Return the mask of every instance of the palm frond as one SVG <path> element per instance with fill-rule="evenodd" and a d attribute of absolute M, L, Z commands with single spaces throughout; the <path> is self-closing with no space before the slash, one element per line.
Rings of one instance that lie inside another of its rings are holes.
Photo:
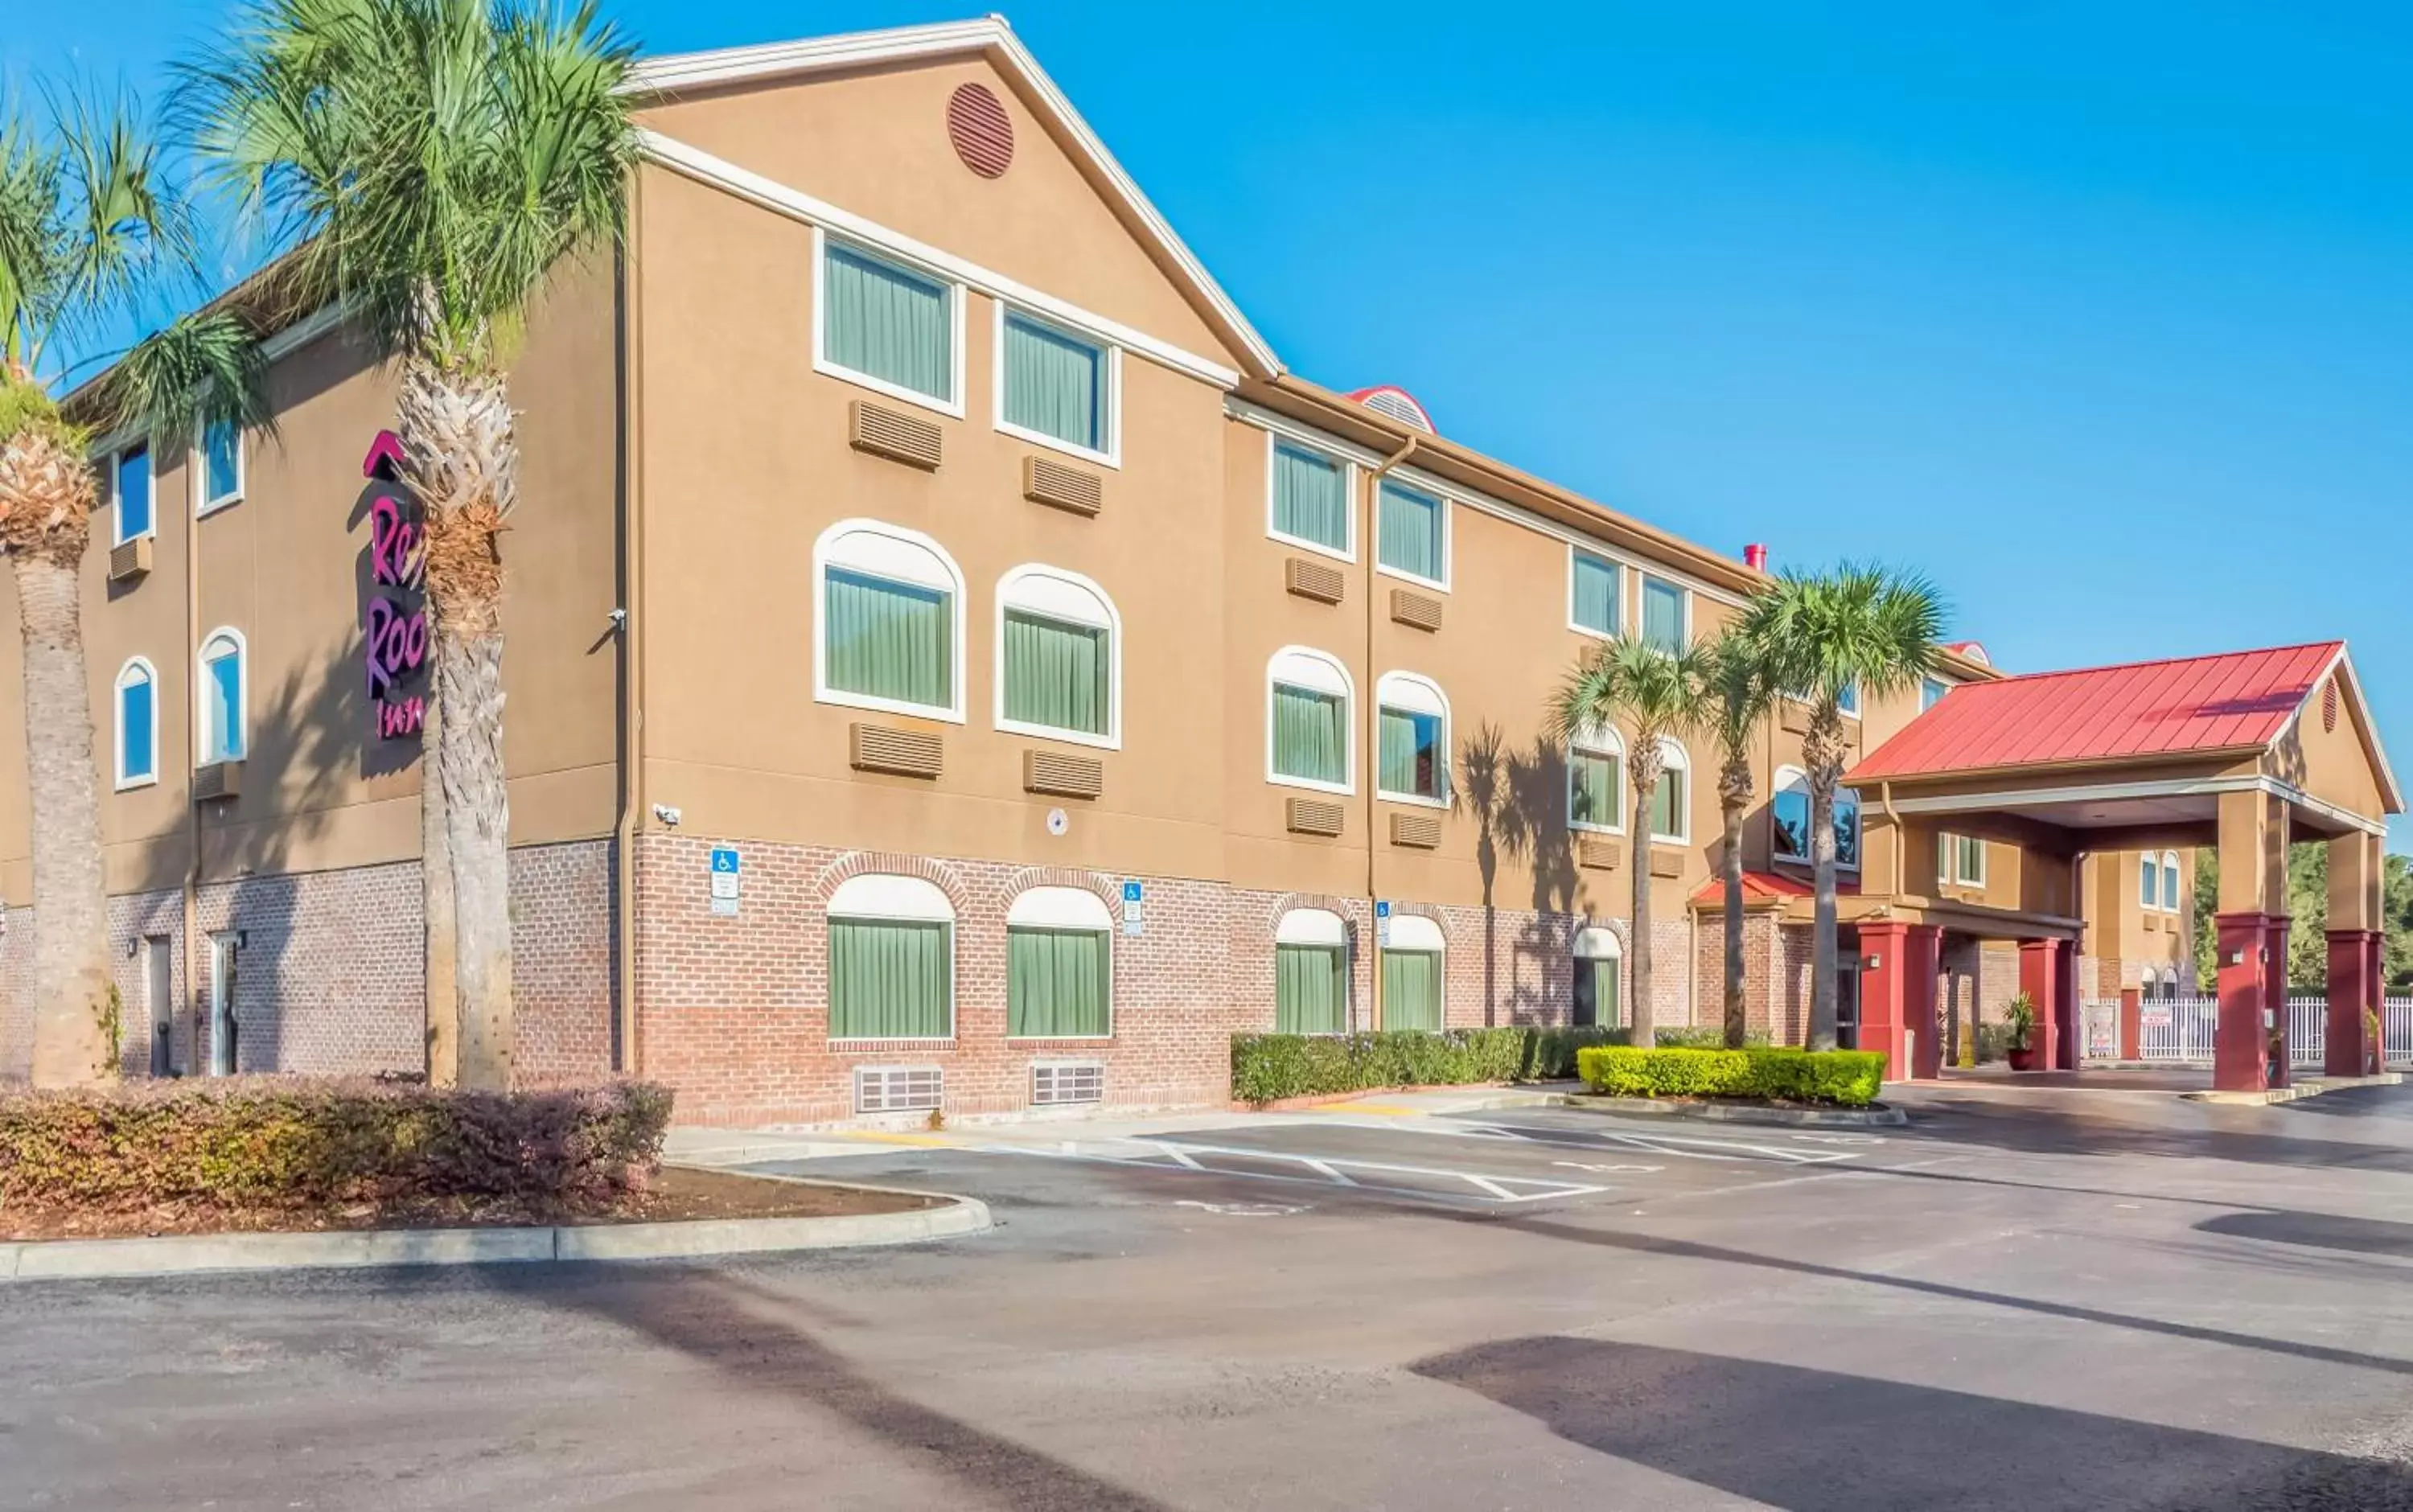
<path fill-rule="evenodd" d="M 1753 639 L 1730 627 L 1707 646 L 1705 682 L 1713 705 L 1708 722 L 1724 754 L 1730 760 L 1749 749 L 1757 728 L 1772 706 L 1779 689 L 1769 658 Z"/>
<path fill-rule="evenodd" d="M 1947 610 L 1940 593 L 1926 576 L 1874 565 L 1847 562 L 1824 574 L 1786 573 L 1747 607 L 1736 630 L 1757 648 L 1780 689 L 1829 708 L 1855 686 L 1868 698 L 1883 697 L 1914 685 L 1935 666 Z"/>
<path fill-rule="evenodd" d="M 1701 728 L 1710 719 L 1712 702 L 1708 685 L 1709 660 L 1706 650 L 1695 645 L 1673 651 L 1639 637 L 1620 636 L 1604 643 L 1572 668 L 1551 703 L 1549 720 L 1552 733 L 1564 741 L 1590 730 L 1630 726 L 1638 735 L 1676 734 Z"/>
<path fill-rule="evenodd" d="M 218 310 L 185 316 L 134 346 L 119 359 L 102 384 L 97 411 L 107 417 L 107 426 L 130 425 L 156 436 L 196 437 L 208 426 L 229 422 L 247 430 L 274 433 L 274 414 L 266 392 L 267 364 L 256 334 L 233 315 Z"/>

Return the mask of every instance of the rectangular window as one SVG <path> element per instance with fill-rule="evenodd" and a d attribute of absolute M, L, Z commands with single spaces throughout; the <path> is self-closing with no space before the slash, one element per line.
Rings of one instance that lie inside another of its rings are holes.
<path fill-rule="evenodd" d="M 944 1039 L 952 1036 L 952 926 L 940 922 L 841 919 L 830 920 L 830 1037 L 836 1039 Z"/>
<path fill-rule="evenodd" d="M 229 422 L 214 422 L 204 428 L 200 447 L 204 489 L 200 507 L 203 511 L 238 500 L 243 493 L 242 456 L 242 433 L 238 426 Z"/>
<path fill-rule="evenodd" d="M 1921 682 L 1921 713 L 1931 708 L 1943 700 L 1951 686 L 1940 679 L 1927 678 Z"/>
<path fill-rule="evenodd" d="M 1443 504 L 1441 499 L 1385 480 L 1381 486 L 1379 519 L 1379 564 L 1384 568 L 1438 584 L 1445 576 Z"/>
<path fill-rule="evenodd" d="M 1574 1024 L 1579 1026 L 1619 1027 L 1623 1023 L 1620 997 L 1620 960 L 1606 957 L 1580 957 L 1574 962 Z"/>
<path fill-rule="evenodd" d="M 1379 791 L 1384 794 L 1411 796 L 1438 801 L 1443 797 L 1442 720 L 1436 715 L 1384 707 L 1379 710 Z"/>
<path fill-rule="evenodd" d="M 119 691 L 119 768 L 116 779 L 121 787 L 155 779 L 155 685 L 149 676 L 141 676 L 124 683 Z"/>
<path fill-rule="evenodd" d="M 1345 949 L 1339 946 L 1277 944 L 1275 951 L 1275 1031 L 1281 1033 L 1340 1033 L 1346 1030 L 1348 973 Z"/>
<path fill-rule="evenodd" d="M 1670 766 L 1662 770 L 1651 806 L 1653 838 L 1659 839 L 1680 839 L 1686 835 L 1687 797 L 1685 791 L 1686 771 L 1682 768 Z"/>
<path fill-rule="evenodd" d="M 1622 630 L 1621 592 L 1622 569 L 1612 561 L 1577 551 L 1572 553 L 1571 624 L 1605 636 L 1615 636 Z"/>
<path fill-rule="evenodd" d="M 1004 614 L 1004 718 L 1016 723 L 1103 735 L 1109 730 L 1111 691 L 1109 630 L 1072 624 L 1014 609 Z"/>
<path fill-rule="evenodd" d="M 1984 883 L 1985 842 L 1977 838 L 1943 833 L 1939 835 L 1938 883 L 1976 886 Z"/>
<path fill-rule="evenodd" d="M 822 355 L 827 363 L 882 385 L 946 406 L 956 405 L 954 303 L 957 293 L 952 287 L 831 240 L 825 245 L 822 268 L 821 325 Z"/>
<path fill-rule="evenodd" d="M 1347 783 L 1346 703 L 1340 696 L 1277 683 L 1273 689 L 1273 771 L 1277 776 L 1338 786 Z"/>
<path fill-rule="evenodd" d="M 154 532 L 153 477 L 147 444 L 139 443 L 124 449 L 116 456 L 113 470 L 113 490 L 115 509 L 115 543 L 122 543 Z"/>
<path fill-rule="evenodd" d="M 1382 951 L 1383 984 L 1382 1026 L 1384 1030 L 1416 1030 L 1438 1032 L 1443 1024 L 1442 971 L 1443 956 L 1429 951 Z"/>
<path fill-rule="evenodd" d="M 825 570 L 827 686 L 836 690 L 944 709 L 953 707 L 953 594 L 941 590 L 900 583 L 834 567 Z"/>
<path fill-rule="evenodd" d="M 1104 1037 L 1110 1033 L 1108 937 L 1096 931 L 1016 926 L 1008 928 L 1008 1036 L 1030 1038 Z"/>
<path fill-rule="evenodd" d="M 1101 455 L 1110 452 L 1109 358 L 1105 348 L 1017 312 L 1006 312 L 1002 320 L 1000 418 L 1009 427 Z"/>
<path fill-rule="evenodd" d="M 1278 534 L 1345 556 L 1349 550 L 1349 515 L 1345 468 L 1341 464 L 1284 441 L 1273 444 L 1271 489 L 1271 528 Z"/>
<path fill-rule="evenodd" d="M 1577 749 L 1570 752 L 1569 822 L 1575 827 L 1611 830 L 1621 826 L 1620 757 L 1612 752 Z"/>
<path fill-rule="evenodd" d="M 1642 593 L 1642 634 L 1647 643 L 1671 650 L 1681 650 L 1687 639 L 1685 591 L 1676 585 L 1655 577 L 1644 575 Z"/>

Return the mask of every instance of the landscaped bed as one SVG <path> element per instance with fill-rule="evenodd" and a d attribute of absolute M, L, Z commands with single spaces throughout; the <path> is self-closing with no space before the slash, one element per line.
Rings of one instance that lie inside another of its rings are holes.
<path fill-rule="evenodd" d="M 1872 1051 L 1813 1051 L 1785 1047 L 1751 1047 L 1737 1049 L 1593 1046 L 1577 1051 L 1577 1073 L 1591 1092 L 1605 1097 L 1714 1102 L 1780 1107 L 1824 1108 L 1865 1108 L 1873 1104 L 1883 1085 L 1887 1058 Z"/>

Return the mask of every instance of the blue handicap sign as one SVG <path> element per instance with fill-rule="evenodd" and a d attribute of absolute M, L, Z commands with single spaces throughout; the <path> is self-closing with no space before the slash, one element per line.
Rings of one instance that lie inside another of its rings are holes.
<path fill-rule="evenodd" d="M 717 874 L 737 874 L 740 869 L 740 858 L 738 851 L 733 848 L 714 848 L 711 852 L 711 870 Z"/>
<path fill-rule="evenodd" d="M 1143 885 L 1141 882 L 1133 880 L 1122 882 L 1122 897 L 1126 903 L 1136 903 L 1143 900 Z"/>
<path fill-rule="evenodd" d="M 1386 919 L 1390 917 L 1392 911 L 1390 902 L 1385 900 L 1377 900 L 1375 907 L 1375 916 L 1379 919 Z"/>

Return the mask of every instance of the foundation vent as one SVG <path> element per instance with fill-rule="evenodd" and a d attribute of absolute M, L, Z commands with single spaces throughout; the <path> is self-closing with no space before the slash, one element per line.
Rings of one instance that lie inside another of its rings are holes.
<path fill-rule="evenodd" d="M 155 541 L 153 537 L 146 535 L 116 545 L 111 549 L 109 558 L 109 580 L 112 582 L 128 581 L 141 577 L 152 571 Z"/>
<path fill-rule="evenodd" d="M 1427 813 L 1422 814 L 1394 813 L 1390 815 L 1390 836 L 1392 843 L 1397 846 L 1431 850 L 1439 846 L 1441 839 L 1441 823 L 1438 815 Z"/>
<path fill-rule="evenodd" d="M 1030 748 L 1024 752 L 1024 789 L 1031 793 L 1087 798 L 1100 797 L 1103 788 L 1103 761 Z"/>
<path fill-rule="evenodd" d="M 850 763 L 854 769 L 932 778 L 940 775 L 943 747 L 940 737 L 934 734 L 859 723 L 850 726 Z"/>
<path fill-rule="evenodd" d="M 242 762 L 227 760 L 198 768 L 194 775 L 192 786 L 193 801 L 202 803 L 233 799 L 240 796 L 242 790 Z"/>
<path fill-rule="evenodd" d="M 1023 494 L 1027 500 L 1053 507 L 1088 517 L 1094 517 L 1103 510 L 1102 482 L 1098 475 L 1039 456 L 1025 456 L 1023 473 Z"/>
<path fill-rule="evenodd" d="M 1340 570 L 1327 564 L 1292 556 L 1285 563 L 1285 580 L 1287 591 L 1294 595 L 1331 604 L 1339 604 L 1344 594 L 1345 580 Z"/>
<path fill-rule="evenodd" d="M 1048 1106 L 1101 1104 L 1105 1069 L 1102 1061 L 1042 1062 L 1032 1064 L 1030 1103 L 1034 1106 Z"/>
<path fill-rule="evenodd" d="M 1344 810 L 1342 805 L 1335 801 L 1296 796 L 1287 798 L 1286 828 L 1293 833 L 1331 838 L 1339 837 L 1342 831 Z"/>
<path fill-rule="evenodd" d="M 1661 849 L 1653 851 L 1650 863 L 1651 875 L 1655 878 L 1677 878 L 1682 874 L 1683 857 L 1680 852 Z"/>
<path fill-rule="evenodd" d="M 936 470 L 941 463 L 942 435 L 938 425 L 868 401 L 855 400 L 850 404 L 850 442 L 855 449 L 928 470 Z"/>
<path fill-rule="evenodd" d="M 1621 844 L 1612 838 L 1583 834 L 1577 838 L 1576 846 L 1577 862 L 1580 867 L 1606 870 L 1618 869 L 1621 860 Z"/>
<path fill-rule="evenodd" d="M 856 1069 L 854 1079 L 854 1110 L 860 1115 L 936 1110 L 941 1106 L 943 1072 L 938 1067 L 866 1067 Z"/>
<path fill-rule="evenodd" d="M 1442 627 L 1443 603 L 1438 597 L 1403 588 L 1394 588 L 1391 594 L 1391 616 L 1394 621 L 1428 631 L 1436 631 Z"/>

